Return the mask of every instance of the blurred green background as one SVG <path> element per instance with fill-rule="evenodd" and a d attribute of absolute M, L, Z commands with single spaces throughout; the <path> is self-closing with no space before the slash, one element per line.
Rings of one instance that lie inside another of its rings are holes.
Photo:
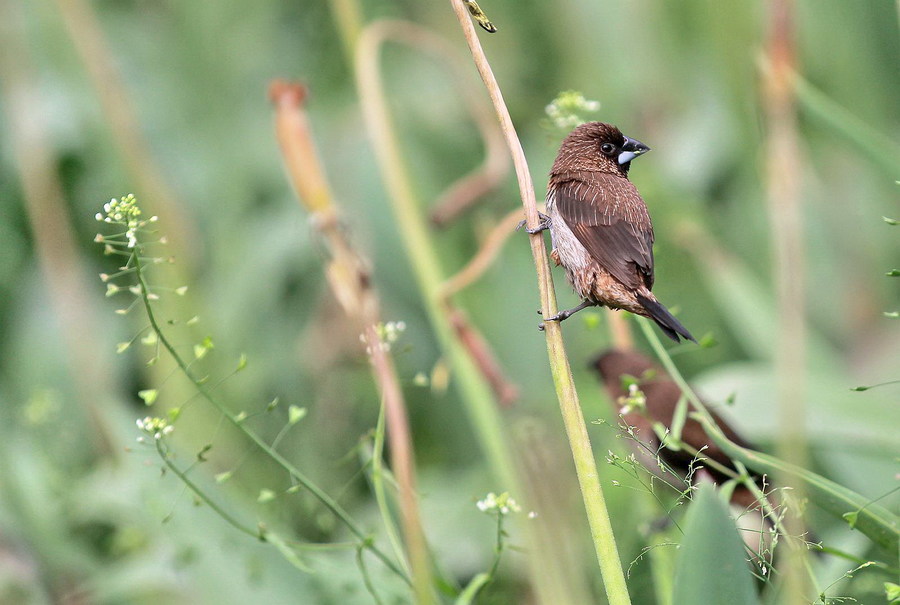
<path fill-rule="evenodd" d="M 504 491 L 490 473 L 451 379 L 447 390 L 414 385 L 415 374 L 431 375 L 441 358 L 393 218 L 360 110 L 354 78 L 329 3 L 302 1 L 1 0 L 0 5 L 0 495 L 0 603 L 370 603 L 351 550 L 305 554 L 315 574 L 299 573 L 270 548 L 235 532 L 193 498 L 147 447 L 138 446 L 134 420 L 148 414 L 136 391 L 162 385 L 154 413 L 191 400 L 191 392 L 164 368 L 146 368 L 147 350 L 136 346 L 118 357 L 115 348 L 146 326 L 141 312 L 115 316 L 122 299 L 107 299 L 96 275 L 116 268 L 92 240 L 99 227 L 93 216 L 107 200 L 133 191 L 169 236 L 176 264 L 155 274 L 162 286 L 190 285 L 189 296 L 166 303 L 169 318 L 201 317 L 193 332 L 173 328 L 180 346 L 212 334 L 216 345 L 203 370 L 217 378 L 229 374 L 243 351 L 250 361 L 247 371 L 216 388 L 235 410 L 259 411 L 276 396 L 310 412 L 283 440 L 281 450 L 374 530 L 379 519 L 360 469 L 358 446 L 376 424 L 379 402 L 355 333 L 347 328 L 323 277 L 324 252 L 285 178 L 265 91 L 272 77 L 300 78 L 311 89 L 308 107 L 321 154 L 352 237 L 370 257 L 386 320 L 403 320 L 408 327 L 394 349 L 413 424 L 425 527 L 439 564 L 462 582 L 491 565 L 494 525 L 473 503 L 489 491 Z M 770 448 L 777 434 L 774 356 L 777 331 L 770 232 L 765 199 L 765 133 L 760 72 L 765 36 L 765 3 L 639 0 L 628 2 L 487 0 L 483 7 L 501 31 L 480 35 L 518 129 L 540 197 L 561 135 L 544 127 L 544 107 L 563 89 L 576 89 L 603 105 L 597 116 L 654 148 L 630 173 L 650 207 L 656 230 L 657 294 L 697 336 L 713 335 L 716 347 L 683 349 L 675 361 L 711 402 L 735 401 L 724 413 L 753 441 Z M 799 178 L 801 183 L 809 339 L 808 422 L 812 464 L 824 475 L 874 499 L 896 487 L 900 388 L 895 384 L 857 394 L 848 387 L 900 379 L 900 324 L 882 312 L 900 310 L 900 281 L 883 275 L 900 264 L 900 231 L 880 218 L 900 216 L 900 69 L 900 31 L 893 1 L 802 0 L 795 5 L 799 70 L 821 96 L 799 96 Z M 539 304 L 528 243 L 513 236 L 487 274 L 458 298 L 523 396 L 502 417 L 517 442 L 533 444 L 547 483 L 569 513 L 571 528 L 561 537 L 599 602 L 603 602 L 535 312 Z M 391 45 L 384 57 L 385 85 L 424 211 L 448 185 L 480 163 L 484 145 L 459 95 L 479 87 L 473 66 L 465 89 L 432 57 Z M 285 526 L 303 540 L 326 543 L 348 539 L 311 499 L 302 496 L 259 505 L 256 493 L 286 480 L 199 401 L 186 410 L 173 439 L 187 465 L 205 443 L 214 447 L 193 476 L 240 518 Z M 624 450 L 614 428 L 593 424 L 589 427 L 625 565 L 641 553 L 646 525 L 660 514 L 641 493 L 611 483 L 629 479 L 602 461 L 607 449 Z M 433 237 L 447 276 L 462 268 L 500 218 L 520 205 L 512 172 L 473 211 Z M 587 420 L 615 418 L 586 363 L 609 344 L 603 313 L 598 326 L 577 315 L 563 329 Z M 448 2 L 362 2 L 363 20 L 403 17 L 440 33 L 467 60 L 465 45 Z M 522 553 L 509 551 L 484 603 L 528 602 Z M 866 542 L 823 516 L 815 530 L 826 542 L 866 557 Z M 869 604 L 885 578 L 863 574 L 843 590 Z M 645 564 L 637 563 L 630 582 L 635 603 L 654 603 Z M 271 440 L 287 420 L 283 409 L 254 425 Z M 578 303 L 558 271 L 555 276 L 561 306 Z M 846 561 L 822 570 L 824 586 L 841 577 Z M 236 468 L 233 481 L 217 486 L 212 475 Z M 87 56 L 113 67 L 97 77 Z M 897 494 L 880 503 L 897 511 Z"/>

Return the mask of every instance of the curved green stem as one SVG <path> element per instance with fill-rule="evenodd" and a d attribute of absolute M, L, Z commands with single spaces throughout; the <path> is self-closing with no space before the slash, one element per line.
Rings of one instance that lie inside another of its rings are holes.
<path fill-rule="evenodd" d="M 188 364 L 176 350 L 160 327 L 153 310 L 148 295 L 149 289 L 144 276 L 140 256 L 134 253 L 133 258 L 138 282 L 140 286 L 140 295 L 150 323 L 159 340 L 186 377 L 190 380 L 201 396 L 216 408 L 237 430 L 241 432 L 325 506 L 333 514 L 361 541 L 362 545 L 380 560 L 387 567 L 406 582 L 411 583 L 409 576 L 385 553 L 374 544 L 370 537 L 340 505 L 330 496 L 316 485 L 289 461 L 276 451 L 259 436 L 244 425 L 243 421 L 234 414 L 209 390 L 207 386 L 195 377 Z"/>
<path fill-rule="evenodd" d="M 172 472 L 204 503 L 219 515 L 224 520 L 236 529 L 259 540 L 266 541 L 265 532 L 259 529 L 255 529 L 243 524 L 226 511 L 188 477 L 186 473 L 179 468 L 172 461 L 168 452 L 162 447 L 162 443 L 160 439 L 155 439 L 154 441 L 157 452 L 165 465 Z"/>

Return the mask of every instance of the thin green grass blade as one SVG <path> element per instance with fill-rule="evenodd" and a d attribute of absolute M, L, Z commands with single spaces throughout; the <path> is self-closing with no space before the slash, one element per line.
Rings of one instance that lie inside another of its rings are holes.
<path fill-rule="evenodd" d="M 775 457 L 743 448 L 729 441 L 717 430 L 705 425 L 706 432 L 719 447 L 729 456 L 756 472 L 770 474 L 779 473 L 783 476 L 793 477 L 804 483 L 808 497 L 821 508 L 845 520 L 849 525 L 892 553 L 897 553 L 900 545 L 900 518 L 872 500 L 808 470 L 787 463 Z"/>

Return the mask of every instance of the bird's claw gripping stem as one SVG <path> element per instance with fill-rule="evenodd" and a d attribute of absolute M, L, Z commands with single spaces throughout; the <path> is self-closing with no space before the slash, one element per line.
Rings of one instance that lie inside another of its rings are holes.
<path fill-rule="evenodd" d="M 538 326 L 539 331 L 544 331 L 545 327 L 545 322 L 552 321 L 561 322 L 583 309 L 591 306 L 595 306 L 597 303 L 586 300 L 574 308 L 562 311 L 550 317 L 545 318 Z M 539 315 L 543 313 L 538 310 Z"/>
<path fill-rule="evenodd" d="M 532 229 L 526 227 L 527 221 L 524 219 L 520 221 L 516 228 L 517 231 L 523 228 L 528 234 L 537 234 L 551 227 L 551 220 L 549 216 L 539 212 L 539 223 L 537 227 Z"/>

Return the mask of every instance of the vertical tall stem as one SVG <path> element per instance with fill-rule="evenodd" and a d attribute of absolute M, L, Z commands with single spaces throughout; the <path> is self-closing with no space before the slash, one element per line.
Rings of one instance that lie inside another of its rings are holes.
<path fill-rule="evenodd" d="M 558 322 L 547 322 L 545 332 L 551 371 L 572 453 L 604 585 L 609 602 L 614 605 L 630 604 L 630 600 L 605 501 L 599 481 L 599 476 L 564 346 Z M 538 214 L 534 190 L 526 159 L 498 84 L 482 48 L 473 25 L 461 0 L 450 0 L 460 24 L 477 68 L 488 91 L 514 162 L 527 223 L 533 227 L 538 225 Z M 542 311 L 545 317 L 556 313 L 557 307 L 551 274 L 543 237 L 539 233 L 529 237 L 537 272 Z"/>
<path fill-rule="evenodd" d="M 768 37 L 766 50 L 768 65 L 764 80 L 763 101 L 768 133 L 765 153 L 768 214 L 772 236 L 773 256 L 773 273 L 776 280 L 779 329 L 775 360 L 777 376 L 779 455 L 790 464 L 805 467 L 807 446 L 804 428 L 806 423 L 806 341 L 804 236 L 800 187 L 802 167 L 799 157 L 794 77 L 796 63 L 793 0 L 768 0 Z M 803 583 L 803 550 L 790 549 L 785 569 L 785 580 L 788 602 L 807 602 L 803 597 L 807 590 Z M 803 533 L 802 521 L 795 510 L 785 518 L 788 533 L 795 535 Z M 792 495 L 798 503 L 804 498 L 796 484 Z"/>

